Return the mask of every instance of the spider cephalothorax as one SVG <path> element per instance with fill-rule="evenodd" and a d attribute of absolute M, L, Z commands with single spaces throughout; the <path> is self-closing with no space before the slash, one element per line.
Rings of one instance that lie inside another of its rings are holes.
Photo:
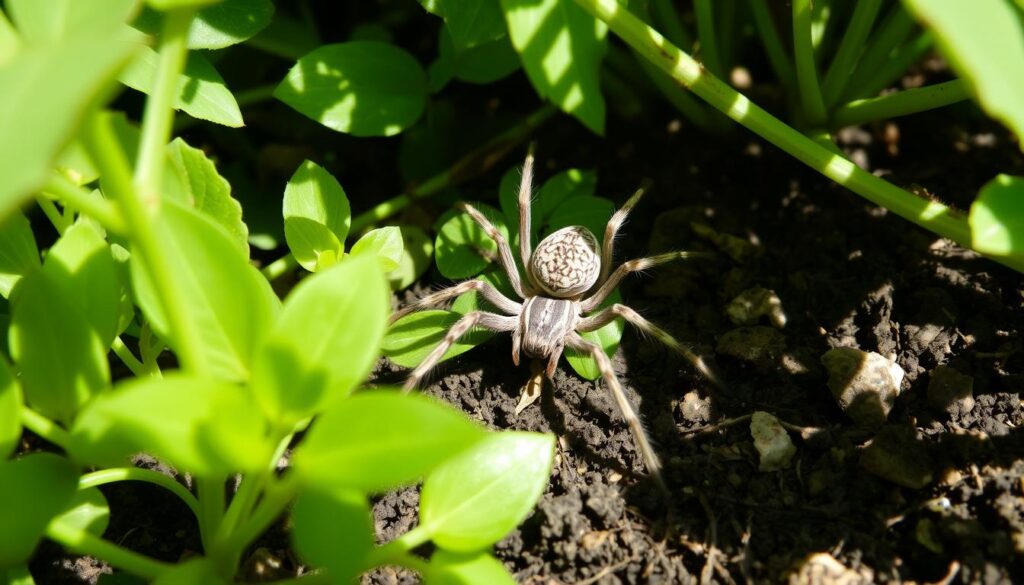
<path fill-rule="evenodd" d="M 596 310 L 627 274 L 691 255 L 686 252 L 674 252 L 627 261 L 610 273 L 615 235 L 641 194 L 636 194 L 609 219 L 600 248 L 596 237 L 584 227 L 572 226 L 560 229 L 547 236 L 531 251 L 531 205 L 532 155 L 527 155 L 518 197 L 520 257 L 525 270 L 525 280 L 520 274 L 508 242 L 489 220 L 473 207 L 464 203 L 460 206 L 497 244 L 500 264 L 508 275 L 512 289 L 521 300 L 512 300 L 481 279 L 469 280 L 427 296 L 392 315 L 392 322 L 411 312 L 440 305 L 466 292 L 477 291 L 503 314 L 483 311 L 465 313 L 450 329 L 443 340 L 411 373 L 404 386 L 407 391 L 415 387 L 428 371 L 438 363 L 449 348 L 475 326 L 512 334 L 512 356 L 514 364 L 519 365 L 520 354 L 547 361 L 546 375 L 551 378 L 565 347 L 592 355 L 619 409 L 629 426 L 648 470 L 662 486 L 659 462 L 635 411 L 628 401 L 607 355 L 600 346 L 583 338 L 580 334 L 597 330 L 617 318 L 621 318 L 682 354 L 710 378 L 710 373 L 697 355 L 627 306 L 618 303 L 601 310 Z"/>

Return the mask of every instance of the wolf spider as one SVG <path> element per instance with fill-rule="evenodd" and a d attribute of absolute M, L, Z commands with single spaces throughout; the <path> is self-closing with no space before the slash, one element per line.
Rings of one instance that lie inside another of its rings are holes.
<path fill-rule="evenodd" d="M 507 274 L 512 288 L 522 301 L 510 299 L 484 280 L 468 280 L 426 296 L 392 315 L 391 323 L 412 312 L 438 306 L 467 292 L 476 291 L 505 315 L 484 311 L 473 311 L 465 314 L 451 327 L 437 347 L 410 374 L 402 389 L 409 392 L 439 362 L 449 348 L 474 327 L 512 333 L 512 361 L 518 367 L 521 355 L 548 361 L 544 374 L 550 380 L 565 346 L 593 356 L 620 412 L 628 424 L 648 472 L 664 488 L 659 461 L 636 412 L 628 400 L 605 351 L 598 345 L 583 338 L 579 333 L 595 331 L 617 318 L 621 318 L 681 354 L 714 383 L 714 378 L 698 356 L 626 305 L 617 304 L 600 311 L 594 311 L 616 288 L 626 275 L 671 261 L 698 255 L 686 252 L 673 252 L 627 261 L 611 272 L 615 235 L 642 194 L 640 190 L 612 215 L 605 228 L 603 245 L 599 247 L 596 237 L 584 227 L 572 226 L 560 229 L 545 237 L 531 253 L 531 189 L 533 157 L 531 152 L 525 162 L 518 194 L 520 255 L 525 271 L 525 279 L 521 278 L 507 240 L 483 214 L 469 204 L 461 203 L 460 207 L 496 242 L 501 265 Z"/>

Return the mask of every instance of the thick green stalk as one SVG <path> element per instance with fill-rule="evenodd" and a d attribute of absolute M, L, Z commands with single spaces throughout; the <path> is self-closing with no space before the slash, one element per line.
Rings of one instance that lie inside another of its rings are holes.
<path fill-rule="evenodd" d="M 881 4 L 881 0 L 862 0 L 857 2 L 852 16 L 839 48 L 828 69 L 822 85 L 824 101 L 828 107 L 833 107 L 841 95 L 852 72 L 858 57 L 864 49 L 864 44 L 870 33 Z"/>
<path fill-rule="evenodd" d="M 59 520 L 50 523 L 46 530 L 46 536 L 68 549 L 78 553 L 82 553 L 99 558 L 112 565 L 149 580 L 154 580 L 174 566 L 148 557 L 109 542 L 69 523 Z"/>
<path fill-rule="evenodd" d="M 960 79 L 897 92 L 877 97 L 854 101 L 836 110 L 832 118 L 831 125 L 835 128 L 860 124 L 912 114 L 945 106 L 971 98 L 967 83 Z"/>
<path fill-rule="evenodd" d="M 885 207 L 896 214 L 969 248 L 971 243 L 970 229 L 963 215 L 940 203 L 909 193 L 858 167 L 852 162 L 829 150 L 782 122 L 712 75 L 690 56 L 671 44 L 660 34 L 613 0 L 575 0 L 589 13 L 608 24 L 611 30 L 625 42 L 671 75 L 683 89 L 688 89 L 727 115 L 814 169 L 872 202 Z M 1000 261 L 1019 271 L 1024 271 L 1024 260 L 1001 257 Z"/>
<path fill-rule="evenodd" d="M 826 119 L 826 112 L 819 84 L 812 35 L 812 12 L 810 0 L 793 0 L 792 9 L 794 57 L 796 68 L 796 77 L 799 90 L 804 122 L 812 127 L 819 127 L 823 125 Z"/>
<path fill-rule="evenodd" d="M 770 64 L 784 90 L 791 96 L 797 95 L 794 69 L 780 38 L 773 19 L 765 0 L 751 0 L 750 6 L 754 16 L 756 26 Z"/>
<path fill-rule="evenodd" d="M 86 474 L 80 477 L 78 486 L 79 490 L 106 484 L 123 481 L 141 481 L 157 485 L 170 491 L 180 498 L 198 518 L 200 511 L 198 501 L 187 489 L 172 478 L 161 473 L 145 469 L 130 467 L 123 468 L 109 468 Z"/>

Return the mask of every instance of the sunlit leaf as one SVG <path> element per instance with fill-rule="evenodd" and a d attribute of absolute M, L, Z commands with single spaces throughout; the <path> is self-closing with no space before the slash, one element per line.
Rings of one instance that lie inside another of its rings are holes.
<path fill-rule="evenodd" d="M 298 497 L 292 511 L 292 536 L 296 550 L 304 561 L 312 566 L 326 568 L 334 583 L 353 582 L 364 567 L 365 556 L 373 549 L 375 541 L 373 518 L 366 496 L 359 492 L 347 490 L 336 490 L 326 491 L 305 489 Z"/>
<path fill-rule="evenodd" d="M 75 529 L 82 530 L 97 536 L 101 536 L 109 525 L 110 509 L 106 499 L 100 490 L 95 487 L 77 491 L 67 507 L 55 520 Z"/>
<path fill-rule="evenodd" d="M 401 290 L 409 286 L 422 276 L 430 266 L 433 255 L 433 241 L 421 228 L 414 226 L 401 226 L 401 232 L 403 243 L 402 255 L 397 267 L 387 274 L 390 283 L 393 290 Z"/>
<path fill-rule="evenodd" d="M 383 341 L 382 348 L 383 353 L 396 364 L 410 368 L 417 366 L 440 342 L 448 331 L 463 315 L 455 312 L 440 310 L 424 310 L 407 315 L 391 325 Z M 475 329 L 466 334 L 447 351 L 441 361 L 446 360 L 465 352 L 492 337 L 495 333 L 484 329 Z"/>
<path fill-rule="evenodd" d="M 353 246 L 350 252 L 353 256 L 367 254 L 377 259 L 382 271 L 389 272 L 398 267 L 403 255 L 403 242 L 401 228 L 394 226 L 389 226 L 372 230 L 361 237 Z"/>
<path fill-rule="evenodd" d="M 978 197 L 971 206 L 969 217 L 969 223 L 971 230 L 972 247 L 979 252 L 1000 256 L 1024 256 L 1024 178 L 1001 174 L 983 186 Z"/>
<path fill-rule="evenodd" d="M 435 243 L 435 251 L 437 266 L 442 275 L 451 279 L 463 279 L 480 273 L 493 261 L 497 260 L 497 245 L 469 215 L 461 211 L 457 211 L 439 228 Z M 492 221 L 500 232 L 508 238 L 508 230 L 503 221 L 500 212 L 495 208 L 482 204 L 474 204 L 475 208 Z"/>
<path fill-rule="evenodd" d="M 270 24 L 274 11 L 274 6 L 271 0 L 222 0 L 212 5 L 202 8 L 197 12 L 188 32 L 187 44 L 189 49 L 220 49 L 243 42 L 255 35 Z M 132 25 L 150 34 L 157 34 L 161 29 L 163 20 L 161 13 L 147 8 Z"/>
<path fill-rule="evenodd" d="M 6 6 L 22 38 L 31 43 L 54 43 L 73 34 L 83 32 L 89 33 L 106 32 L 117 28 L 128 20 L 136 8 L 137 0 L 90 0 L 86 2 L 79 0 L 7 0 Z"/>
<path fill-rule="evenodd" d="M 76 492 L 78 476 L 75 466 L 68 459 L 49 453 L 35 453 L 19 459 L 0 463 L 0 518 L 4 519 L 0 526 L 0 567 L 11 567 L 28 559 L 51 519 L 65 509 Z"/>
<path fill-rule="evenodd" d="M 441 549 L 434 553 L 431 557 L 428 571 L 425 576 L 425 581 L 432 585 L 473 585 L 481 583 L 486 583 L 490 585 L 515 585 L 516 581 L 508 572 L 500 561 L 487 552 L 475 552 L 469 553 L 453 552 Z"/>
<path fill-rule="evenodd" d="M 5 358 L 0 354 L 0 461 L 4 460 L 14 452 L 22 435 L 21 416 L 22 402 L 23 398 L 20 386 Z"/>
<path fill-rule="evenodd" d="M 330 253 L 335 260 L 343 255 L 344 245 L 351 223 L 351 211 L 345 191 L 335 178 L 323 168 L 307 160 L 299 168 L 286 185 L 283 202 L 284 227 L 285 237 L 292 254 L 303 268 L 312 272 L 322 265 L 321 254 Z"/>
<path fill-rule="evenodd" d="M 506 35 L 506 28 L 500 4 L 497 0 L 437 0 L 442 15 L 457 51 L 463 51 L 498 39 Z"/>
<path fill-rule="evenodd" d="M 31 227 L 25 216 L 18 212 L 10 214 L 6 219 L 0 221 L 0 296 L 8 298 L 13 287 L 23 276 L 40 265 L 39 253 Z"/>
<path fill-rule="evenodd" d="M 597 344 L 604 349 L 605 353 L 610 357 L 617 351 L 624 329 L 624 322 L 620 319 L 616 319 L 597 330 L 579 334 L 585 339 Z M 565 351 L 566 358 L 572 368 L 581 376 L 589 380 L 594 380 L 600 377 L 600 371 L 594 358 L 588 353 L 582 353 L 567 347 Z M 620 293 L 617 289 L 597 308 L 600 310 L 622 301 Z"/>

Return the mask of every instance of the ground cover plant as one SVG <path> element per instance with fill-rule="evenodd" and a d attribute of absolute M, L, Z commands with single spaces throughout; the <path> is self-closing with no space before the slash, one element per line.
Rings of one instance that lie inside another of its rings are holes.
<path fill-rule="evenodd" d="M 0 573 L 8 582 L 552 582 L 919 581 L 1007 582 L 1024 579 L 1021 371 L 1022 157 L 1024 37 L 1020 3 L 939 1 L 399 0 L 331 6 L 266 0 L 3 0 L 0 8 L 0 411 Z M 507 342 L 476 329 L 453 345 L 421 394 L 399 393 L 401 382 L 466 314 L 493 308 L 471 291 L 447 308 L 413 313 L 388 326 L 391 311 L 470 277 L 512 294 L 496 242 L 456 203 L 470 201 L 516 249 L 575 224 L 601 237 L 615 209 L 645 192 L 617 244 L 623 259 L 690 251 L 702 260 L 662 268 L 611 293 L 604 305 L 627 302 L 714 363 L 702 376 L 674 353 L 649 350 L 615 321 L 586 334 L 610 359 L 570 353 L 546 385 L 542 367 L 510 368 Z M 664 464 L 661 482 L 646 477 L 643 458 L 600 378 L 600 362 L 637 409 Z M 517 196 L 521 155 L 532 148 L 540 162 L 526 243 Z"/>

